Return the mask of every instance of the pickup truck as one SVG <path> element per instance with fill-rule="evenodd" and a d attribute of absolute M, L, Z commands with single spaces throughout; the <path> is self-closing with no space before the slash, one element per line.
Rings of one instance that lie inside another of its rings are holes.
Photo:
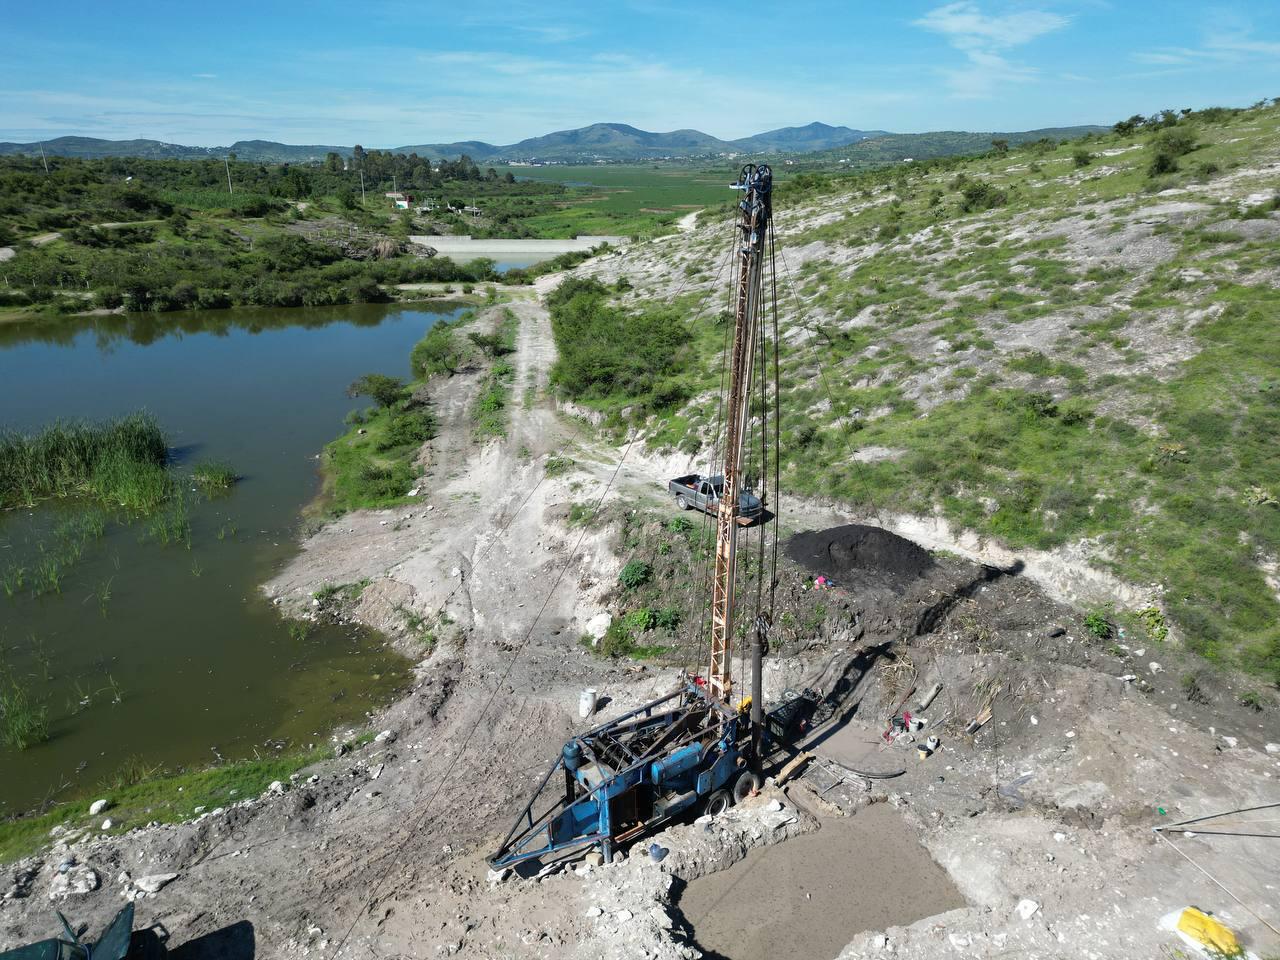
<path fill-rule="evenodd" d="M 724 478 L 720 475 L 704 477 L 694 473 L 670 480 L 668 486 L 669 492 L 675 496 L 677 505 L 683 510 L 698 509 L 713 515 L 717 514 L 724 485 Z M 760 499 L 748 491 L 744 491 L 739 494 L 739 524 L 749 524 L 760 516 L 763 508 Z"/>

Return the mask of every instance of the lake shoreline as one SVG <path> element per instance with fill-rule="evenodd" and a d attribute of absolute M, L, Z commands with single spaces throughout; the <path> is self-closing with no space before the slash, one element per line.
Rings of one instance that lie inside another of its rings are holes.
<path fill-rule="evenodd" d="M 51 739 L 23 750 L 0 747 L 0 765 L 14 774 L 0 797 L 4 812 L 40 810 L 49 787 L 58 799 L 84 796 L 115 776 L 126 755 L 138 755 L 149 768 L 193 772 L 212 760 L 277 756 L 326 739 L 336 727 L 361 722 L 403 694 L 413 659 L 363 626 L 334 615 L 299 625 L 263 596 L 258 586 L 301 550 L 302 512 L 317 486 L 316 456 L 342 430 L 343 416 L 364 404 L 347 396 L 347 385 L 367 371 L 395 372 L 437 318 L 459 316 L 464 308 L 454 300 L 447 307 L 398 305 L 250 311 L 103 318 L 0 335 L 0 380 L 6 383 L 5 427 L 29 432 L 52 420 L 79 420 L 144 409 L 157 411 L 181 470 L 201 461 L 222 461 L 244 477 L 226 495 L 191 500 L 189 538 L 160 540 L 150 524 L 111 514 L 104 533 L 84 546 L 59 590 L 37 599 L 29 588 L 0 600 L 6 622 L 6 664 L 30 691 L 31 703 L 47 706 Z M 5 511 L 0 537 L 0 574 L 15 563 L 32 570 L 44 543 L 51 543 L 72 501 L 61 499 L 32 510 Z M 304 409 L 277 401 L 284 388 L 313 397 Z M 38 399 L 27 381 L 55 388 L 55 402 Z M 89 607 L 79 602 L 85 594 L 102 600 Z"/>

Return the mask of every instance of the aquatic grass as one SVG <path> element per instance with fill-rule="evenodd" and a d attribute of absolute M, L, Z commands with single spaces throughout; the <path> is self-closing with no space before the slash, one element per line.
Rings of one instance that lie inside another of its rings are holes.
<path fill-rule="evenodd" d="M 105 619 L 107 616 L 107 606 L 112 597 L 112 583 L 114 578 L 109 578 L 96 586 L 93 596 L 96 597 L 101 615 Z"/>
<path fill-rule="evenodd" d="M 52 658 L 47 651 L 43 637 L 32 634 L 28 636 L 33 648 L 33 657 L 41 668 L 42 677 L 46 682 L 52 679 Z"/>
<path fill-rule="evenodd" d="M 191 546 L 191 526 L 189 508 L 186 498 L 180 493 L 174 496 L 170 504 L 162 511 L 152 516 L 147 525 L 147 534 L 154 540 L 163 545 L 185 545 L 189 550 Z"/>
<path fill-rule="evenodd" d="M 27 578 L 27 568 L 23 565 L 14 563 L 8 565 L 0 576 L 0 585 L 8 597 L 12 598 L 22 590 Z"/>
<path fill-rule="evenodd" d="M 22 751 L 49 739 L 47 708 L 32 701 L 26 689 L 10 677 L 4 690 L 0 690 L 0 740 L 6 745 Z"/>
<path fill-rule="evenodd" d="M 163 500 L 168 493 L 162 481 L 168 461 L 168 442 L 155 419 L 147 414 L 141 413 L 101 422 L 59 421 L 36 433 L 0 433 L 0 510 L 33 505 L 43 499 L 84 496 L 131 509 L 144 509 Z"/>
<path fill-rule="evenodd" d="M 53 556 L 46 554 L 40 557 L 35 566 L 32 579 L 32 587 L 34 595 L 39 596 L 49 593 L 61 593 L 61 586 L 65 573 L 60 560 Z"/>
<path fill-rule="evenodd" d="M 203 461 L 195 465 L 192 470 L 191 478 L 196 487 L 207 494 L 223 493 L 229 490 L 239 479 L 234 470 L 226 462 L 216 461 Z"/>

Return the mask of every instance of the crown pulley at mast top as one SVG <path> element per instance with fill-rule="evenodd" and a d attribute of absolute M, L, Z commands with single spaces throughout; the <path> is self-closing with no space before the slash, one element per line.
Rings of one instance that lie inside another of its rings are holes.
<path fill-rule="evenodd" d="M 738 181 L 730 186 L 747 194 L 739 204 L 742 215 L 740 225 L 744 240 L 744 252 L 748 252 L 760 242 L 764 230 L 771 218 L 771 201 L 772 179 L 771 168 L 766 164 L 747 164 L 742 167 Z"/>

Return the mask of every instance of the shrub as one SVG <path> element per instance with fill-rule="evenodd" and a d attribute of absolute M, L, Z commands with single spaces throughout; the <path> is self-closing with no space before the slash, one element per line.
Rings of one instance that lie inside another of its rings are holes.
<path fill-rule="evenodd" d="M 1115 626 L 1105 613 L 1098 611 L 1093 611 L 1084 618 L 1084 629 L 1096 640 L 1103 641 L 1111 639 L 1115 634 Z"/>
<path fill-rule="evenodd" d="M 1167 153 L 1175 157 L 1185 155 L 1191 152 L 1196 148 L 1197 140 L 1197 131 L 1192 127 L 1184 125 L 1178 125 L 1163 130 L 1153 139 L 1151 147 L 1155 153 Z"/>
<path fill-rule="evenodd" d="M 1152 156 L 1147 175 L 1154 177 L 1172 173 L 1178 170 L 1178 158 L 1191 152 L 1196 148 L 1196 132 L 1194 128 L 1182 124 L 1161 130 L 1154 138 L 1149 145 Z"/>
<path fill-rule="evenodd" d="M 1089 166 L 1092 162 L 1094 158 L 1092 154 L 1088 150 L 1080 149 L 1073 152 L 1073 161 L 1076 168 L 1084 168 Z"/>
<path fill-rule="evenodd" d="M 621 620 L 614 620 L 595 649 L 598 655 L 614 659 L 628 655 L 633 651 L 634 645 L 630 632 Z"/>
<path fill-rule="evenodd" d="M 620 570 L 619 581 L 626 589 L 635 589 L 649 582 L 652 577 L 652 568 L 649 563 L 639 560 L 631 560 Z"/>
<path fill-rule="evenodd" d="M 688 517 L 677 514 L 667 520 L 665 525 L 668 530 L 672 532 L 685 534 L 694 530 L 695 524 Z"/>
<path fill-rule="evenodd" d="M 962 188 L 962 210 L 967 213 L 978 212 L 1003 206 L 1007 203 L 1008 197 L 1005 192 L 984 181 L 967 181 Z"/>
<path fill-rule="evenodd" d="M 1160 642 L 1167 640 L 1169 629 L 1165 617 L 1158 607 L 1151 606 L 1138 611 L 1137 616 L 1138 620 L 1143 625 L 1151 639 Z"/>
<path fill-rule="evenodd" d="M 656 611 L 655 621 L 657 627 L 668 630 L 674 631 L 679 625 L 681 621 L 681 614 L 678 608 L 668 607 Z"/>
<path fill-rule="evenodd" d="M 567 457 L 556 455 L 550 455 L 546 460 L 544 466 L 544 472 L 547 477 L 553 477 L 566 473 L 575 465 L 575 461 Z"/>
<path fill-rule="evenodd" d="M 650 631 L 658 625 L 657 613 L 650 608 L 646 607 L 632 611 L 623 618 L 624 624 L 631 629 L 643 631 Z"/>
<path fill-rule="evenodd" d="M 487 333 L 470 332 L 466 335 L 470 342 L 491 358 L 510 352 L 505 343 L 502 335 L 497 333 Z"/>
<path fill-rule="evenodd" d="M 1260 713 L 1263 708 L 1263 703 L 1261 695 L 1256 691 L 1250 690 L 1242 693 L 1238 699 L 1239 704 Z"/>
<path fill-rule="evenodd" d="M 436 436 L 438 425 L 436 419 L 429 411 L 418 409 L 392 415 L 388 423 L 386 431 L 378 445 L 379 449 L 384 451 L 407 445 L 420 445 Z"/>
<path fill-rule="evenodd" d="M 1175 173 L 1178 169 L 1177 159 L 1172 155 L 1165 153 L 1158 153 L 1153 157 L 1148 169 L 1148 176 L 1153 177 Z"/>
<path fill-rule="evenodd" d="M 382 500 L 398 498 L 403 495 L 415 478 L 408 464 L 397 464 L 391 467 L 383 467 L 371 464 L 362 467 L 356 478 L 353 493 L 358 497 L 373 500 Z"/>
<path fill-rule="evenodd" d="M 687 397 L 687 386 L 670 377 L 678 368 L 678 356 L 689 339 L 686 321 L 669 309 L 652 309 L 634 314 L 609 305 L 607 288 L 593 279 L 571 278 L 560 285 L 548 298 L 554 335 L 559 354 L 550 379 L 574 399 L 598 400 L 613 396 L 626 400 L 643 398 L 646 409 L 660 409 Z"/>

